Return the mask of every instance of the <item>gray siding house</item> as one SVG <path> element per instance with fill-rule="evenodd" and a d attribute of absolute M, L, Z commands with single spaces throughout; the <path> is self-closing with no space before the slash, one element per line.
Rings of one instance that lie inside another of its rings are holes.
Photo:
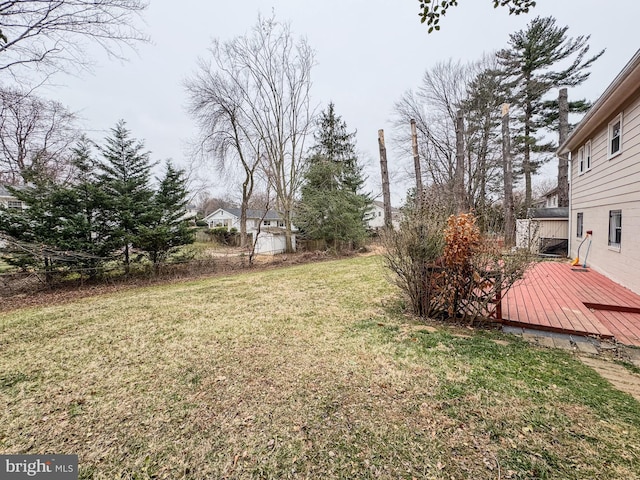
<path fill-rule="evenodd" d="M 0 205 L 6 208 L 13 209 L 22 210 L 24 207 L 23 202 L 14 197 L 13 195 L 4 185 L 0 184 Z"/>
<path fill-rule="evenodd" d="M 635 292 L 640 294 L 640 49 L 592 107 L 558 151 L 571 154 L 570 173 L 569 251 L 571 257 L 576 257 L 579 244 L 586 238 L 588 231 L 592 232 L 590 249 L 587 262 L 589 266 Z M 586 245 L 579 254 L 584 258 Z"/>

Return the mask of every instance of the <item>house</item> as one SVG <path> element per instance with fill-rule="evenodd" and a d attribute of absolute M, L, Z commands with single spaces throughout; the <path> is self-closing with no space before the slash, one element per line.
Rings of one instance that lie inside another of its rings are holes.
<path fill-rule="evenodd" d="M 246 225 L 247 233 L 254 237 L 258 231 L 258 227 L 260 227 L 260 233 L 257 238 L 256 247 L 255 252 L 259 254 L 271 254 L 284 253 L 286 250 L 285 224 L 284 220 L 280 214 L 273 210 L 260 210 L 248 209 Z M 230 230 L 233 229 L 240 231 L 240 226 L 241 208 L 220 208 L 203 218 L 210 228 L 224 227 Z M 295 235 L 292 235 L 292 243 L 295 251 Z M 292 230 L 297 230 L 292 225 Z"/>
<path fill-rule="evenodd" d="M 540 208 L 554 208 L 558 207 L 558 188 L 556 187 L 542 195 Z"/>
<path fill-rule="evenodd" d="M 25 208 L 23 202 L 17 199 L 4 185 L 0 184 L 0 206 L 10 209 L 14 209 L 21 210 Z"/>
<path fill-rule="evenodd" d="M 595 103 L 559 149 L 559 153 L 570 153 L 570 257 L 577 257 L 579 246 L 584 240 L 585 244 L 580 251 L 581 263 L 588 252 L 587 265 L 635 292 L 640 293 L 640 81 L 640 49 Z"/>
<path fill-rule="evenodd" d="M 380 201 L 373 201 L 370 209 L 365 215 L 365 221 L 367 229 L 374 231 L 384 228 L 385 224 L 384 219 L 384 203 Z M 392 224 L 394 229 L 399 229 L 401 216 L 401 211 L 397 208 L 391 207 L 392 215 Z"/>

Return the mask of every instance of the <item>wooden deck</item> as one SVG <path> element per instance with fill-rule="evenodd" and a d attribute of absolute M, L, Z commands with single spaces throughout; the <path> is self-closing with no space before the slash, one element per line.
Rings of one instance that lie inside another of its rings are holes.
<path fill-rule="evenodd" d="M 503 323 L 508 325 L 587 336 L 595 336 L 606 339 L 614 338 L 623 344 L 640 346 L 640 296 L 621 286 L 604 276 L 590 269 L 571 267 L 569 263 L 553 262 L 540 262 L 528 271 L 524 278 L 515 284 L 503 299 L 502 306 Z"/>

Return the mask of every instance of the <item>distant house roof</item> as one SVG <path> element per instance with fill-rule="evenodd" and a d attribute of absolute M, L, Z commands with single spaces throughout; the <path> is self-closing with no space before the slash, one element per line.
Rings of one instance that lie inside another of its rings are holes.
<path fill-rule="evenodd" d="M 375 205 L 383 209 L 384 209 L 384 204 L 382 201 L 374 200 L 373 203 Z M 397 208 L 392 206 L 391 209 L 392 213 L 399 213 L 400 211 L 401 210 Z"/>
<path fill-rule="evenodd" d="M 6 185 L 4 185 L 0 184 L 0 197 L 13 197 L 14 195 L 8 189 Z M 19 190 L 24 189 L 24 186 L 15 186 L 13 185 L 9 187 Z"/>
<path fill-rule="evenodd" d="M 264 216 L 264 220 L 281 220 L 282 217 L 277 211 L 273 210 L 266 211 L 265 215 L 265 210 L 251 209 L 247 209 L 247 219 L 262 219 Z M 238 218 L 238 220 L 241 216 L 241 209 L 233 207 L 234 208 L 221 208 L 212 213 L 207 216 L 207 218 L 214 215 L 217 212 L 221 210 L 225 211 Z"/>
<path fill-rule="evenodd" d="M 569 219 L 569 207 L 557 207 L 555 208 L 530 208 L 527 213 L 527 218 L 534 219 Z"/>
<path fill-rule="evenodd" d="M 278 220 L 282 218 L 282 217 L 277 211 L 273 210 L 268 210 L 265 214 L 265 210 L 251 209 L 247 209 L 247 219 L 262 219 L 264 216 L 264 220 Z M 241 208 L 227 208 L 226 211 L 239 218 L 240 218 L 241 214 Z"/>

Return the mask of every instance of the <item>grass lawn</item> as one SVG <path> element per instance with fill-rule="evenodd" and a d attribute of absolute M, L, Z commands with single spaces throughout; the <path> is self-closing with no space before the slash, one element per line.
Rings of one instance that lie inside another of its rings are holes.
<path fill-rule="evenodd" d="M 565 352 L 532 348 L 520 340 L 489 332 L 422 327 L 404 316 L 377 256 L 246 273 L 201 281 L 146 288 L 80 300 L 71 304 L 0 314 L 0 453 L 75 453 L 80 456 L 80 478 L 110 479 L 335 478 L 533 479 L 640 479 L 640 403 L 611 387 L 600 376 Z"/>

